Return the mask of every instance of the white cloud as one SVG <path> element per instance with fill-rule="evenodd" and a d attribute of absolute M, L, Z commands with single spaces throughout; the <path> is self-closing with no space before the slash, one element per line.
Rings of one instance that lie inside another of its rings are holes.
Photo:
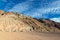
<path fill-rule="evenodd" d="M 56 22 L 60 22 L 60 17 L 58 18 L 52 18 L 50 19 Z"/>

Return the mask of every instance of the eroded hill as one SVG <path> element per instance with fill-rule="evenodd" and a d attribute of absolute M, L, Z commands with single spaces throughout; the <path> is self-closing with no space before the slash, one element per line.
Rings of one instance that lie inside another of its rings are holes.
<path fill-rule="evenodd" d="M 34 19 L 31 17 L 20 14 L 11 12 L 5 12 L 0 10 L 0 31 L 7 32 L 28 32 L 32 31 L 45 32 L 60 32 L 60 29 L 56 27 L 52 26 L 46 26 L 49 24 L 46 25 L 40 22 L 35 19 Z"/>

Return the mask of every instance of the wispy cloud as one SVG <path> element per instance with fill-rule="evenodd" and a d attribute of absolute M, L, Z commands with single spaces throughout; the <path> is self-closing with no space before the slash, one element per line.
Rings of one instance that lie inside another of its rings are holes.
<path fill-rule="evenodd" d="M 12 9 L 11 9 L 7 11 L 19 12 L 27 11 L 30 7 L 28 6 L 30 6 L 28 2 L 26 1 L 27 2 L 20 3 L 14 6 Z"/>
<path fill-rule="evenodd" d="M 53 16 L 56 14 L 60 14 L 60 0 L 56 0 L 56 1 L 50 2 L 48 3 L 48 2 L 43 3 L 43 0 L 41 4 L 40 1 L 38 1 L 39 2 L 39 5 L 37 4 L 37 1 L 36 4 L 33 4 L 33 2 L 35 2 L 34 0 L 30 0 L 29 1 L 28 0 L 24 2 L 17 4 L 15 6 L 7 11 L 12 11 L 12 12 L 21 12 L 21 13 L 24 13 L 25 15 L 29 15 L 29 16 L 36 17 L 36 18 L 40 18 L 40 17 L 47 18 L 48 17 L 48 15 L 51 16 L 52 14 L 54 14 Z M 35 8 L 34 6 L 36 6 Z M 50 13 L 51 15 L 49 15 Z M 32 2 L 32 1 L 34 1 Z M 38 7 L 39 6 L 39 7 Z M 46 14 L 47 14 L 47 15 Z M 53 17 L 52 18 L 53 18 Z"/>
<path fill-rule="evenodd" d="M 35 10 L 35 8 L 33 12 L 32 10 L 33 15 L 30 16 L 35 17 L 39 18 L 37 17 L 41 17 L 45 18 L 43 17 L 47 18 L 49 16 L 43 14 L 49 14 L 47 15 L 52 14 L 54 14 L 56 16 L 55 14 L 60 14 L 60 1 L 55 1 L 55 2 L 48 4 L 50 5 L 45 8 L 39 8 Z M 31 13 L 31 12 L 30 11 L 30 13 Z M 53 18 L 53 17 L 52 16 L 52 18 Z"/>
<path fill-rule="evenodd" d="M 7 10 L 11 12 L 15 12 L 24 13 L 26 15 L 31 16 L 37 18 L 49 18 L 52 20 L 59 22 L 60 18 L 60 0 L 27 0 L 21 3 L 15 4 L 13 3 L 15 2 L 9 3 L 8 2 L 4 9 L 5 10 Z M 1 0 L 5 2 L 8 0 Z M 53 18 L 50 18 L 51 16 Z M 9 5 L 9 6 L 8 7 L 8 5 Z M 12 6 L 14 7 L 11 7 Z M 50 14 L 51 14 L 51 15 L 50 16 Z M 52 14 L 53 14 L 53 15 L 52 16 Z M 57 18 L 57 16 L 58 16 L 58 17 Z"/>

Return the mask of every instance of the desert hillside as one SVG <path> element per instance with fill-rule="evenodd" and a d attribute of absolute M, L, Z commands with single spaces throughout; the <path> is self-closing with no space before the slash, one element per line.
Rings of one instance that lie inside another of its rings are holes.
<path fill-rule="evenodd" d="M 60 32 L 60 29 L 58 27 L 52 26 L 47 26 L 49 25 L 49 21 L 43 21 L 48 23 L 43 23 L 38 21 L 38 20 L 31 18 L 33 17 L 23 15 L 21 14 L 10 12 L 5 12 L 1 10 L 0 11 L 0 31 L 7 32 L 29 32 L 33 31 L 40 32 Z M 50 24 L 53 25 L 54 25 L 54 23 Z M 51 21 L 50 20 L 50 22 L 51 22 Z"/>
<path fill-rule="evenodd" d="M 53 21 L 49 19 L 42 19 L 44 18 L 40 19 L 38 19 L 34 18 L 37 20 L 41 23 L 42 23 L 50 27 L 53 26 L 54 27 L 58 27 L 56 28 L 60 29 L 60 23 L 58 22 Z"/>

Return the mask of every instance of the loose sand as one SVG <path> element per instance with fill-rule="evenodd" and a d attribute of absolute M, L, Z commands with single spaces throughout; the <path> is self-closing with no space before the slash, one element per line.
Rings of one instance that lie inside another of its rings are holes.
<path fill-rule="evenodd" d="M 60 40 L 60 34 L 58 33 L 44 33 L 32 32 L 0 32 L 0 40 Z"/>

